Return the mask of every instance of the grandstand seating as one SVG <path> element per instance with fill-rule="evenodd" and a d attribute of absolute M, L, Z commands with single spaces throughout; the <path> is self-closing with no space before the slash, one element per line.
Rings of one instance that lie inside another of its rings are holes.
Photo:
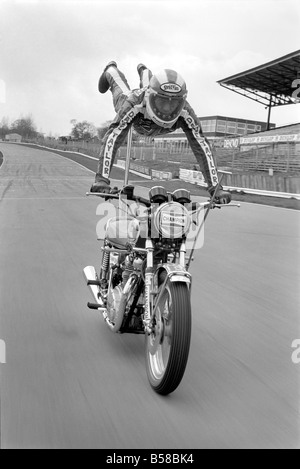
<path fill-rule="evenodd" d="M 274 172 L 300 173 L 300 143 L 288 142 L 290 143 L 275 143 L 260 145 L 253 145 L 248 148 L 244 146 L 243 151 L 236 149 L 228 149 L 220 147 L 216 147 L 214 151 L 219 169 L 226 169 L 233 171 L 268 171 L 272 168 Z M 195 159 L 190 147 L 183 152 L 169 153 L 171 152 L 167 149 L 156 154 L 157 159 L 167 159 L 182 165 L 187 169 L 192 169 L 195 164 Z M 284 135 L 299 134 L 300 130 L 300 123 L 287 126 L 279 127 L 272 130 L 245 136 L 245 137 L 279 135 Z"/>

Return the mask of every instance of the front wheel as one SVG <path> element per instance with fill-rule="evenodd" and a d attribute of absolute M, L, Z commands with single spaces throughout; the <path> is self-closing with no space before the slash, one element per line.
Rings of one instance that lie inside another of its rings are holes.
<path fill-rule="evenodd" d="M 174 391 L 180 383 L 183 377 L 186 367 L 189 353 L 191 336 L 191 307 L 190 292 L 187 283 L 174 282 L 168 281 L 160 298 L 157 304 L 153 320 L 153 329 L 151 334 L 146 336 L 146 363 L 148 379 L 153 389 L 159 394 L 166 395 Z"/>

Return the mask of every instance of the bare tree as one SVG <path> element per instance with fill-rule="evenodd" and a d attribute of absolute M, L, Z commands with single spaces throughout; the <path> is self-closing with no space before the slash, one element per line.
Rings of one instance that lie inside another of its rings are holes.
<path fill-rule="evenodd" d="M 92 138 L 97 135 L 97 130 L 93 123 L 91 123 L 87 121 L 78 122 L 74 119 L 70 121 L 73 126 L 73 128 L 71 132 L 71 136 L 73 139 L 84 140 L 88 140 Z"/>
<path fill-rule="evenodd" d="M 31 138 L 35 138 L 38 134 L 34 121 L 31 115 L 25 117 L 21 117 L 12 123 L 10 130 L 11 131 L 17 133 L 23 137 L 24 138 L 30 139 Z"/>
<path fill-rule="evenodd" d="M 102 140 L 106 133 L 112 121 L 107 121 L 104 123 L 99 127 L 97 129 L 98 136 L 99 140 Z"/>
<path fill-rule="evenodd" d="M 9 117 L 3 117 L 0 123 L 0 139 L 4 139 L 6 134 L 10 131 Z"/>

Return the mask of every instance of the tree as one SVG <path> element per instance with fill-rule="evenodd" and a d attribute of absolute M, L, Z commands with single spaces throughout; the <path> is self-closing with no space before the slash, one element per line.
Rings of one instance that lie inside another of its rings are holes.
<path fill-rule="evenodd" d="M 107 121 L 104 123 L 98 128 L 97 127 L 98 136 L 99 140 L 102 140 L 104 137 L 109 128 L 109 127 L 112 122 L 111 120 L 109 121 Z M 134 143 L 138 143 L 140 140 L 141 136 L 134 130 L 132 136 L 132 142 Z M 124 144 L 127 144 L 127 139 L 126 137 Z"/>
<path fill-rule="evenodd" d="M 73 126 L 73 128 L 71 132 L 71 136 L 73 139 L 80 140 L 88 140 L 92 138 L 97 135 L 97 130 L 93 123 L 88 122 L 86 121 L 78 122 L 74 119 L 70 121 Z"/>
<path fill-rule="evenodd" d="M 0 139 L 4 139 L 6 134 L 9 133 L 10 129 L 9 120 L 7 117 L 3 117 L 0 123 Z"/>
<path fill-rule="evenodd" d="M 38 134 L 35 123 L 34 122 L 32 116 L 28 115 L 30 116 L 25 117 L 21 117 L 12 123 L 10 131 L 13 132 L 17 133 L 23 137 L 24 138 L 30 139 L 31 138 L 35 138 Z"/>
<path fill-rule="evenodd" d="M 102 140 L 106 133 L 112 121 L 107 121 L 104 123 L 99 127 L 97 129 L 98 136 L 99 140 Z"/>

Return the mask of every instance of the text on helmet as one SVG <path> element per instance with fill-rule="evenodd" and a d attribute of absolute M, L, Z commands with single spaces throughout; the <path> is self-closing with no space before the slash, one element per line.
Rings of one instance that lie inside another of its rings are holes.
<path fill-rule="evenodd" d="M 160 86 L 160 87 L 163 91 L 167 92 L 178 93 L 182 90 L 181 86 L 175 83 L 165 83 Z"/>

